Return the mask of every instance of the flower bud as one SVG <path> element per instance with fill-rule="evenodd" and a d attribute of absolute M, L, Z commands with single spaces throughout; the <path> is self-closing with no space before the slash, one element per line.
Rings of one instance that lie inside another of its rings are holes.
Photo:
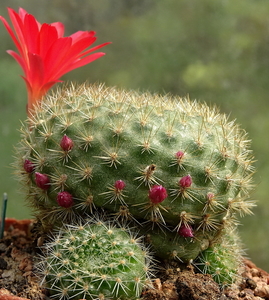
<path fill-rule="evenodd" d="M 179 151 L 175 153 L 175 157 L 179 160 L 182 159 L 183 155 L 184 157 L 184 152 L 183 151 Z"/>
<path fill-rule="evenodd" d="M 148 195 L 152 203 L 156 204 L 160 203 L 166 199 L 168 195 L 166 189 L 161 185 L 154 185 L 150 190 Z"/>
<path fill-rule="evenodd" d="M 60 144 L 61 148 L 65 151 L 69 151 L 73 148 L 74 144 L 72 139 L 70 138 L 65 134 L 61 140 Z"/>
<path fill-rule="evenodd" d="M 34 165 L 30 160 L 26 159 L 25 158 L 24 164 L 23 166 L 25 171 L 28 173 L 32 173 L 34 170 Z"/>
<path fill-rule="evenodd" d="M 185 188 L 187 188 L 191 186 L 192 184 L 192 179 L 190 175 L 189 175 L 182 177 L 179 181 L 179 183 L 180 187 Z"/>
<path fill-rule="evenodd" d="M 114 186 L 117 191 L 120 191 L 124 189 L 126 185 L 124 181 L 122 180 L 117 180 L 114 185 Z"/>
<path fill-rule="evenodd" d="M 35 175 L 35 177 L 36 185 L 40 188 L 44 190 L 48 190 L 50 186 L 50 184 L 49 186 L 50 181 L 49 177 L 45 174 L 40 173 L 36 172 Z"/>
<path fill-rule="evenodd" d="M 73 201 L 73 197 L 69 192 L 63 191 L 64 192 L 59 192 L 57 195 L 57 202 L 59 205 L 60 206 L 65 208 L 69 208 L 69 207 L 73 206 L 74 202 Z"/>
<path fill-rule="evenodd" d="M 193 238 L 194 237 L 193 233 L 193 229 L 189 225 L 187 226 L 183 224 L 182 224 L 178 231 L 178 234 L 181 236 L 186 238 L 189 237 Z"/>

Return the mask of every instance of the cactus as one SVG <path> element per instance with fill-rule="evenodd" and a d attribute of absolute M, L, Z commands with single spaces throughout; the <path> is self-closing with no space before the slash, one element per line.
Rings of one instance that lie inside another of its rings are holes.
<path fill-rule="evenodd" d="M 242 266 L 243 252 L 239 238 L 239 237 L 235 229 L 234 229 L 224 235 L 221 242 L 216 244 L 200 253 L 193 263 L 196 268 L 201 272 L 205 274 L 211 274 L 214 280 L 222 286 L 230 285 L 235 282 L 241 277 L 237 274 L 240 274 L 240 269 Z"/>
<path fill-rule="evenodd" d="M 146 249 L 143 248 L 139 240 L 124 228 L 118 228 L 102 221 L 91 218 L 85 225 L 65 225 L 43 246 L 43 254 L 36 266 L 41 278 L 41 283 L 45 282 L 51 294 L 51 298 L 64 299 L 136 299 L 140 296 L 142 289 L 147 283 L 150 272 L 149 265 L 149 255 Z"/>
<path fill-rule="evenodd" d="M 57 224 L 73 222 L 85 213 L 90 214 L 97 209 L 104 209 L 120 221 L 131 220 L 135 221 L 142 232 L 155 247 L 156 255 L 163 257 L 177 257 L 186 261 L 193 259 L 210 245 L 219 240 L 223 230 L 237 223 L 236 213 L 243 215 L 251 212 L 253 202 L 248 199 L 252 184 L 253 166 L 246 133 L 215 108 L 187 99 L 176 97 L 142 94 L 109 88 L 99 85 L 81 85 L 63 89 L 45 98 L 28 119 L 22 129 L 22 139 L 17 151 L 19 169 L 19 173 L 25 187 L 29 204 L 35 208 L 44 228 Z"/>

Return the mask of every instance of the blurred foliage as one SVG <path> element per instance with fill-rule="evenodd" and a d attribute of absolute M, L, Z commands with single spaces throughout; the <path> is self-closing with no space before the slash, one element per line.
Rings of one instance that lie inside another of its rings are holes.
<path fill-rule="evenodd" d="M 40 22 L 62 21 L 66 26 L 66 34 L 70 34 L 78 30 L 97 30 L 98 43 L 109 41 L 114 43 L 103 49 L 108 55 L 91 64 L 64 76 L 63 80 L 100 82 L 129 89 L 147 90 L 152 92 L 177 94 L 181 96 L 189 94 L 192 99 L 198 99 L 219 106 L 222 112 L 229 114 L 231 119 L 235 118 L 249 134 L 257 161 L 256 190 L 253 194 L 253 198 L 258 200 L 255 216 L 245 217 L 242 221 L 242 239 L 248 249 L 247 253 L 253 261 L 269 271 L 268 249 L 269 211 L 268 201 L 269 187 L 267 180 L 269 173 L 268 153 L 269 147 L 269 106 L 268 102 L 269 86 L 269 0 L 165 0 L 97 0 L 39 0 L 37 5 L 37 0 L 0 0 L 0 14 L 7 18 L 6 6 L 16 9 L 21 6 L 36 16 Z M 0 115 L 1 128 L 0 133 L 1 175 L 0 192 L 8 192 L 10 200 L 7 215 L 20 218 L 29 216 L 29 210 L 23 207 L 23 199 L 9 166 L 12 161 L 12 149 L 19 137 L 19 119 L 23 120 L 26 116 L 25 110 L 26 98 L 25 87 L 18 75 L 22 73 L 5 51 L 14 47 L 3 26 L 0 26 L 0 102 L 1 106 Z"/>

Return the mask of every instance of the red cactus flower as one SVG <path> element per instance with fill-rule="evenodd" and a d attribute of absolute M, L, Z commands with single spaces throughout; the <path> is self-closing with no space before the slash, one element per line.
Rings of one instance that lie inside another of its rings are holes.
<path fill-rule="evenodd" d="M 105 43 L 86 50 L 90 46 L 96 41 L 95 31 L 79 31 L 67 37 L 64 37 L 64 25 L 59 22 L 48 24 L 47 23 L 41 24 L 36 20 L 34 16 L 26 12 L 24 9 L 20 8 L 18 13 L 12 9 L 8 8 L 9 17 L 13 26 L 13 29 L 1 15 L 0 19 L 3 23 L 11 37 L 18 51 L 18 54 L 12 50 L 7 51 L 19 64 L 23 70 L 24 74 L 23 78 L 26 84 L 28 95 L 28 102 L 27 109 L 29 114 L 36 104 L 40 102 L 42 97 L 55 83 L 59 82 L 59 78 L 66 73 L 72 70 L 85 65 L 101 57 L 105 54 L 100 52 L 89 55 L 92 52 L 110 43 Z"/>

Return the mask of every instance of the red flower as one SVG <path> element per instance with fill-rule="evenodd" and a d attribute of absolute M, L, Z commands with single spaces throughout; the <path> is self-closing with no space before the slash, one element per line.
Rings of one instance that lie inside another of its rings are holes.
<path fill-rule="evenodd" d="M 104 55 L 102 52 L 95 53 L 88 55 L 90 53 L 110 43 L 105 43 L 86 50 L 91 45 L 96 41 L 95 31 L 79 31 L 73 34 L 68 37 L 64 37 L 64 25 L 59 22 L 48 24 L 47 23 L 41 24 L 36 20 L 34 16 L 26 12 L 24 9 L 20 8 L 18 13 L 12 9 L 8 8 L 10 18 L 14 31 L 10 26 L 6 20 L 0 15 L 0 19 L 3 23 L 17 48 L 18 53 L 11 50 L 7 51 L 20 65 L 24 72 L 23 80 L 25 80 L 28 94 L 28 106 L 27 104 L 28 113 L 40 101 L 42 97 L 55 83 L 59 82 L 59 78 L 66 73 L 72 70 L 85 65 L 95 60 Z"/>

